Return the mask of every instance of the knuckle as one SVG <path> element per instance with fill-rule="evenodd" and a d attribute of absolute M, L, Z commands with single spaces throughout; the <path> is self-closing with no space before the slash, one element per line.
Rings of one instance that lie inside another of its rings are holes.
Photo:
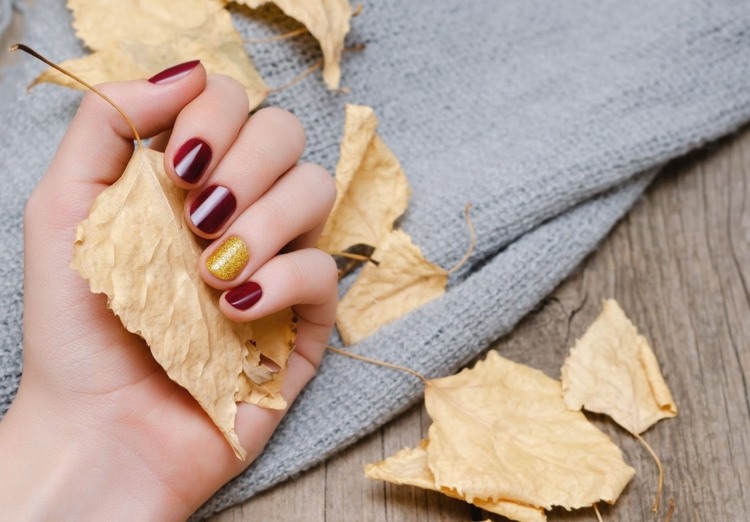
<path fill-rule="evenodd" d="M 327 170 L 317 164 L 305 163 L 299 167 L 305 171 L 306 176 L 314 185 L 321 198 L 323 198 L 332 205 L 337 195 L 337 188 L 333 177 L 329 174 Z"/>
<path fill-rule="evenodd" d="M 249 112 L 249 100 L 246 89 L 238 81 L 231 77 L 223 74 L 213 74 L 208 76 L 207 81 L 207 88 L 214 89 L 221 93 L 221 98 L 226 99 L 237 100 L 237 103 L 241 103 L 243 107 L 242 112 Z"/>
<path fill-rule="evenodd" d="M 300 151 L 304 148 L 306 138 L 304 128 L 299 119 L 293 114 L 287 110 L 276 107 L 266 107 L 258 111 L 254 117 L 264 125 L 272 126 L 273 128 L 278 130 L 280 134 L 284 135 L 289 142 L 295 144 Z"/>

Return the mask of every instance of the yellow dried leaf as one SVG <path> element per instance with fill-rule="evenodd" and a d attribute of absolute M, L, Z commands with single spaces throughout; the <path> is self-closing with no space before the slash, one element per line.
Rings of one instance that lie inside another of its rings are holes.
<path fill-rule="evenodd" d="M 562 368 L 562 378 L 565 402 L 568 408 L 577 410 L 583 407 L 588 410 L 609 415 L 620 425 L 635 435 L 642 433 L 659 420 L 676 416 L 677 408 L 661 373 L 658 362 L 648 342 L 628 319 L 616 300 L 606 300 L 601 313 L 575 345 Z"/>
<path fill-rule="evenodd" d="M 337 89 L 340 81 L 340 64 L 344 43 L 344 39 L 350 28 L 349 22 L 352 15 L 352 11 L 348 0 L 234 0 L 238 3 L 246 5 L 251 8 L 256 8 L 267 3 L 271 2 L 278 6 L 286 15 L 302 23 L 320 44 L 324 60 L 323 78 L 329 89 Z"/>
<path fill-rule="evenodd" d="M 379 463 L 366 465 L 365 470 L 366 476 L 372 479 L 381 480 L 401 485 L 410 485 L 433 491 L 437 491 L 454 498 L 466 500 L 453 489 L 437 487 L 432 473 L 428 465 L 428 440 L 422 440 L 417 448 L 407 448 L 398 452 L 393 456 Z M 542 508 L 525 505 L 510 501 L 501 500 L 490 502 L 475 499 L 473 504 L 487 511 L 501 515 L 520 522 L 543 522 L 547 519 Z"/>
<path fill-rule="evenodd" d="M 244 372 L 240 379 L 239 389 L 236 396 L 236 400 L 256 404 L 262 407 L 272 409 L 285 409 L 287 404 L 281 393 L 281 387 L 286 374 L 289 357 L 294 348 L 296 336 L 296 320 L 291 309 L 287 308 L 281 311 L 253 322 L 253 338 L 248 346 L 249 353 L 243 364 Z"/>
<path fill-rule="evenodd" d="M 568 410 L 563 401 L 560 383 L 531 368 L 511 362 L 491 351 L 485 360 L 454 376 L 428 381 L 425 393 L 426 408 L 434 422 L 429 431 L 428 464 L 438 488 L 451 488 L 471 502 L 475 499 L 490 501 L 501 499 L 548 509 L 555 505 L 570 509 L 589 506 L 601 500 L 613 504 L 634 474 L 634 470 L 624 463 L 620 450 L 581 413 Z"/>
<path fill-rule="evenodd" d="M 219 293 L 203 283 L 197 268 L 202 249 L 183 219 L 184 191 L 174 186 L 163 171 L 163 153 L 138 149 L 120 179 L 97 197 L 87 219 L 78 225 L 72 265 L 90 284 L 91 292 L 107 294 L 109 306 L 128 330 L 144 338 L 154 357 L 171 379 L 189 391 L 225 436 L 239 458 L 244 458 L 245 453 L 234 430 L 236 399 L 267 407 L 282 408 L 286 405 L 279 392 L 296 332 L 291 311 L 286 310 L 259 321 L 257 330 L 248 323 L 237 323 L 226 318 L 218 308 Z"/>
<path fill-rule="evenodd" d="M 75 34 L 94 52 L 88 56 L 63 62 L 61 66 L 92 84 L 149 77 L 171 66 L 190 60 L 199 59 L 209 73 L 218 73 L 231 76 L 245 87 L 252 108 L 256 107 L 267 97 L 268 89 L 245 52 L 242 39 L 233 26 L 230 15 L 219 0 L 145 0 L 133 1 L 111 0 L 68 0 L 68 7 L 73 11 Z M 50 82 L 81 90 L 81 85 L 55 70 L 50 69 L 39 76 L 32 84 Z"/>
<path fill-rule="evenodd" d="M 410 194 L 408 182 L 397 159 L 376 133 L 377 119 L 371 107 L 348 104 L 346 108 L 344 136 L 340 145 L 340 157 L 336 168 L 335 179 L 337 187 L 337 197 L 317 247 L 329 252 L 342 252 L 354 245 L 360 244 L 369 245 L 377 248 L 393 228 L 393 224 L 406 210 Z"/>
<path fill-rule="evenodd" d="M 440 267 L 432 264 L 425 260 L 418 247 L 413 244 L 409 236 L 401 230 L 395 230 L 388 234 L 376 252 L 380 262 L 378 266 L 369 263 L 364 266 L 357 279 L 339 303 L 337 311 L 337 325 L 343 341 L 347 344 L 356 343 L 370 335 L 381 326 L 394 320 L 444 294 L 447 283 L 448 273 Z"/>

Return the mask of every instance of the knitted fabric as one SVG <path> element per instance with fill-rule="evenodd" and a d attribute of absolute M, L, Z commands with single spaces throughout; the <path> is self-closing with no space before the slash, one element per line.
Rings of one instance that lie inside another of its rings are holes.
<path fill-rule="evenodd" d="M 292 110 L 307 128 L 308 144 L 304 158 L 334 170 L 346 102 L 371 105 L 380 119 L 379 133 L 399 158 L 413 188 L 412 202 L 401 224 L 431 261 L 448 268 L 461 258 L 469 243 L 462 207 L 470 201 L 479 244 L 471 260 L 451 277 L 446 295 L 382 329 L 351 349 L 355 352 L 406 366 L 430 377 L 451 374 L 474 358 L 510 329 L 580 263 L 643 192 L 658 165 L 735 129 L 750 118 L 750 10 L 744 1 L 666 0 L 574 0 L 567 2 L 532 0 L 446 0 L 439 2 L 380 0 L 365 3 L 363 13 L 353 20 L 348 43 L 366 43 L 364 52 L 344 54 L 342 84 L 352 89 L 349 95 L 327 91 L 319 77 L 311 77 L 289 90 L 276 93 L 267 102 Z M 224 487 L 195 516 L 199 519 L 237 503 L 327 457 L 391 419 L 421 398 L 422 386 L 412 377 L 328 354 L 318 374 L 296 402 L 261 457 L 247 471 Z M 3 113 L 0 131 L 0 348 L 0 416 L 5 411 L 16 390 L 21 370 L 22 268 L 22 210 L 24 200 L 46 168 L 81 95 L 55 86 L 41 85 L 19 99 Z M 57 60 L 85 54 L 70 28 L 70 15 L 58 0 L 36 0 L 27 13 L 28 42 Z M 270 85 L 282 84 L 320 57 L 316 43 L 307 36 L 287 42 L 249 46 L 249 50 Z M 246 39 L 280 31 L 291 26 L 273 7 L 249 17 L 245 9 L 233 15 Z M 22 71 L 28 81 L 41 67 L 31 62 Z"/>

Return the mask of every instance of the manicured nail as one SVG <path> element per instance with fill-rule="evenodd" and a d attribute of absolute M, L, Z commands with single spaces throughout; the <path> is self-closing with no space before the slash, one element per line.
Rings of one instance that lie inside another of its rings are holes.
<path fill-rule="evenodd" d="M 175 156 L 173 165 L 176 173 L 180 178 L 189 183 L 196 183 L 204 173 L 211 160 L 212 154 L 211 150 L 208 144 L 202 140 L 197 138 L 192 138 L 183 144 L 177 152 Z"/>
<path fill-rule="evenodd" d="M 148 81 L 155 84 L 163 84 L 173 82 L 185 77 L 201 62 L 198 60 L 193 60 L 170 67 L 162 71 L 151 77 Z"/>
<path fill-rule="evenodd" d="M 209 272 L 218 278 L 227 281 L 233 280 L 240 274 L 246 265 L 249 259 L 249 251 L 244 241 L 240 238 L 236 236 L 231 236 L 224 241 L 209 257 L 206 262 Z"/>
<path fill-rule="evenodd" d="M 195 200 L 190 207 L 190 218 L 194 226 L 207 234 L 212 234 L 218 231 L 236 209 L 236 198 L 228 188 L 218 185 L 212 185 L 203 190 Z"/>
<path fill-rule="evenodd" d="M 262 296 L 262 289 L 256 282 L 249 281 L 229 291 L 226 295 L 226 299 L 229 304 L 235 308 L 241 310 L 247 310 L 259 301 Z"/>

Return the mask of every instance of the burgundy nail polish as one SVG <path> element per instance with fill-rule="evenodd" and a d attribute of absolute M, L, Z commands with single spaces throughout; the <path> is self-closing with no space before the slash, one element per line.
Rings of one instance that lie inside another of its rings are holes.
<path fill-rule="evenodd" d="M 262 289 L 256 282 L 249 281 L 229 291 L 226 295 L 227 302 L 233 307 L 243 311 L 248 309 L 258 302 L 262 296 Z"/>
<path fill-rule="evenodd" d="M 163 84 L 173 82 L 185 77 L 201 62 L 198 60 L 193 60 L 170 67 L 162 71 L 151 77 L 148 81 L 155 84 Z"/>
<path fill-rule="evenodd" d="M 190 210 L 190 218 L 195 227 L 207 234 L 212 234 L 218 231 L 228 218 L 232 215 L 236 208 L 236 198 L 228 188 L 218 185 L 212 185 L 203 190 L 191 205 Z"/>
<path fill-rule="evenodd" d="M 208 144 L 202 140 L 197 138 L 192 138 L 182 145 L 175 155 L 173 164 L 176 173 L 180 178 L 189 183 L 197 183 L 211 161 L 212 153 Z"/>

